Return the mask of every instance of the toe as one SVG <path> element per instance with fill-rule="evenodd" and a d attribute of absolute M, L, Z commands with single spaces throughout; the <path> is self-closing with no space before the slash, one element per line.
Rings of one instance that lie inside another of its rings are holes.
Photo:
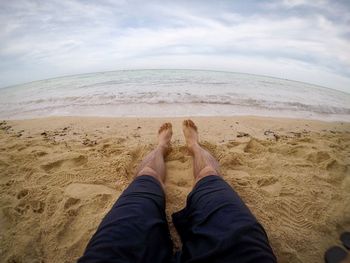
<path fill-rule="evenodd" d="M 168 123 L 163 123 L 160 127 L 158 131 L 158 133 L 160 133 L 165 130 L 166 130 L 168 125 L 166 124 Z"/>
<path fill-rule="evenodd" d="M 192 128 L 196 131 L 198 130 L 196 125 L 195 124 L 192 120 L 188 119 L 189 120 L 184 120 L 183 122 L 183 126 L 187 128 Z"/>
<path fill-rule="evenodd" d="M 170 130 L 171 134 L 172 132 L 172 124 L 170 123 L 163 123 L 160 128 L 159 127 L 158 134 L 159 134 L 164 131 L 166 130 Z"/>
<path fill-rule="evenodd" d="M 197 127 L 193 121 L 192 120 L 188 120 L 189 122 L 189 126 L 191 127 L 196 131 L 197 131 Z"/>

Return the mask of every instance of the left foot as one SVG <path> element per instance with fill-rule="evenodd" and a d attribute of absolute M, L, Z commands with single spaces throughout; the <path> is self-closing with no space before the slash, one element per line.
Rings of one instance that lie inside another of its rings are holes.
<path fill-rule="evenodd" d="M 165 123 L 159 128 L 158 135 L 158 148 L 159 146 L 162 150 L 163 148 L 163 154 L 165 155 L 170 147 L 170 143 L 172 136 L 172 124 L 170 123 Z"/>
<path fill-rule="evenodd" d="M 170 148 L 170 143 L 172 135 L 172 123 L 165 123 L 159 128 L 158 135 L 158 143 L 157 147 L 146 156 L 140 164 L 137 171 L 136 176 L 149 175 L 154 177 L 159 180 L 164 189 L 165 175 L 165 170 L 164 157 L 168 152 Z"/>

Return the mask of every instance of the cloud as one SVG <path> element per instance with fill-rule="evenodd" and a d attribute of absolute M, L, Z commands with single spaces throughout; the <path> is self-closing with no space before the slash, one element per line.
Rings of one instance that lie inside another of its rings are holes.
<path fill-rule="evenodd" d="M 70 1 L 66 0 L 40 1 L 15 0 L 4 3 L 0 13 L 0 86 L 62 75 L 109 70 L 132 68 L 200 68 L 252 73 L 280 77 L 313 83 L 350 92 L 350 56 L 349 7 L 341 1 L 331 2 L 324 0 L 315 1 L 297 0 L 271 1 L 246 1 L 238 3 L 234 1 L 147 1 L 146 5 L 144 1 Z"/>

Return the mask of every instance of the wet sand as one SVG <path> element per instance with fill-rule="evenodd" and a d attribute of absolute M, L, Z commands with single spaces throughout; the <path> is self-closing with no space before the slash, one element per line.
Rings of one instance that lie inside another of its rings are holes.
<path fill-rule="evenodd" d="M 181 129 L 182 118 L 104 118 L 57 117 L 40 119 L 0 122 L 0 262 L 74 262 L 82 254 L 89 239 L 118 196 L 133 179 L 136 166 L 155 145 L 157 128 L 165 121 L 171 121 L 173 125 L 172 151 L 166 159 L 167 171 L 167 214 L 170 221 L 170 215 L 183 207 L 193 184 L 191 157 L 187 151 Z M 350 228 L 350 123 L 252 117 L 193 118 L 199 128 L 201 143 L 219 160 L 224 179 L 237 191 L 266 229 L 272 246 L 280 262 L 323 262 L 323 253 L 329 246 L 340 244 L 338 239 L 341 232 Z M 175 245 L 178 249 L 181 244 L 170 222 L 171 231 Z"/>

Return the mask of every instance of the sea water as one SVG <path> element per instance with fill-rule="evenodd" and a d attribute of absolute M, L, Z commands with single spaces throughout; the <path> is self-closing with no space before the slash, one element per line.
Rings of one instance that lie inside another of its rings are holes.
<path fill-rule="evenodd" d="M 20 119 L 53 116 L 105 116 L 128 117 L 209 116 L 225 116 L 248 115 L 315 119 L 331 121 L 350 121 L 350 94 L 310 84 L 288 80 L 269 77 L 238 73 L 196 70 L 129 70 L 125 71 L 104 72 L 70 76 L 38 81 L 0 89 L 0 119 Z"/>

